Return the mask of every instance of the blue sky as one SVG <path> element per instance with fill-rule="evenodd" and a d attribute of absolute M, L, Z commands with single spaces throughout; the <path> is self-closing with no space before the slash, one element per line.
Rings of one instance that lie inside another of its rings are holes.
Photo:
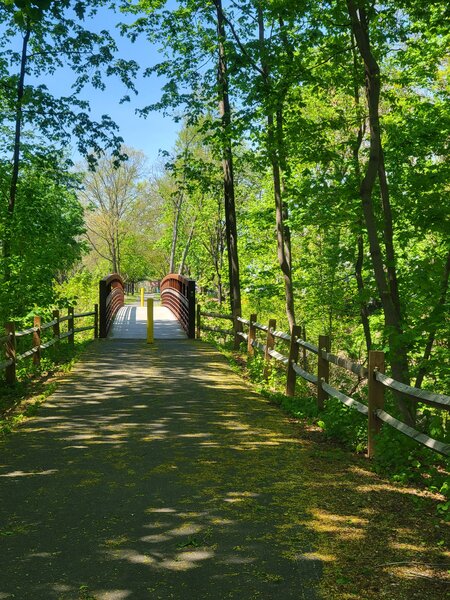
<path fill-rule="evenodd" d="M 157 162 L 159 149 L 169 150 L 173 148 L 180 125 L 176 123 L 169 117 L 164 117 L 161 113 L 153 112 L 145 119 L 136 115 L 135 110 L 158 100 L 161 94 L 162 79 L 154 75 L 149 78 L 139 77 L 136 83 L 139 94 L 129 93 L 121 82 L 115 78 L 105 79 L 107 87 L 104 92 L 93 89 L 86 94 L 90 102 L 93 116 L 100 116 L 106 113 L 119 125 L 121 134 L 126 145 L 143 151 L 147 156 L 150 164 Z M 126 20 L 124 16 L 106 10 L 96 17 L 95 27 L 108 29 L 115 38 L 119 49 L 118 57 L 129 59 L 134 59 L 144 68 L 163 59 L 155 47 L 142 37 L 133 44 L 128 40 L 120 36 L 115 27 L 118 22 Z M 120 98 L 128 92 L 132 101 L 119 105 Z"/>
<path fill-rule="evenodd" d="M 98 120 L 104 114 L 108 114 L 118 125 L 125 145 L 143 151 L 147 157 L 149 166 L 158 162 L 158 154 L 160 149 L 169 151 L 173 149 L 180 126 L 169 117 L 153 111 L 145 119 L 135 114 L 136 108 L 141 108 L 158 100 L 161 94 L 161 88 L 165 81 L 155 75 L 149 78 L 139 77 L 135 83 L 139 92 L 137 96 L 132 92 L 128 91 L 118 78 L 113 77 L 105 78 L 106 90 L 102 91 L 89 86 L 82 92 L 82 97 L 90 101 L 92 119 Z M 104 9 L 90 21 L 85 22 L 86 29 L 94 30 L 107 29 L 116 40 L 119 50 L 116 56 L 126 59 L 133 59 L 144 68 L 156 63 L 162 59 L 156 48 L 149 43 L 143 36 L 134 43 L 120 36 L 116 26 L 120 22 L 133 20 L 132 18 Z M 51 92 L 57 95 L 65 95 L 70 93 L 70 86 L 74 79 L 73 73 L 68 69 L 63 69 L 45 81 Z M 128 93 L 132 101 L 120 104 L 120 99 Z M 74 151 L 74 159 L 78 161 L 79 157 Z"/>

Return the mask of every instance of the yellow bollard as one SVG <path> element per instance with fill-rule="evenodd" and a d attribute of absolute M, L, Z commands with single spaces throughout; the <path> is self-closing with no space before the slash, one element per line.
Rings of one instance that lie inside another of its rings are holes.
<path fill-rule="evenodd" d="M 148 297 L 147 302 L 147 343 L 153 343 L 154 337 L 154 330 L 153 307 L 153 299 Z"/>
<path fill-rule="evenodd" d="M 144 288 L 140 288 L 140 306 L 143 307 L 144 307 Z"/>

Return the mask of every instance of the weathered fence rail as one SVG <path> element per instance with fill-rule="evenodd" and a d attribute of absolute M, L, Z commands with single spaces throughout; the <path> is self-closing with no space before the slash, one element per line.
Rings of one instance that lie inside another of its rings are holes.
<path fill-rule="evenodd" d="M 179 321 L 189 338 L 195 338 L 195 281 L 186 278 L 177 274 L 169 274 L 162 280 L 160 284 L 161 304 L 170 309 Z"/>
<path fill-rule="evenodd" d="M 0 345 L 4 347 L 4 353 L 6 360 L 0 363 L 0 371 L 5 371 L 5 379 L 8 384 L 12 384 L 16 382 L 16 367 L 17 363 L 32 356 L 34 364 L 39 364 L 42 351 L 67 338 L 69 343 L 74 343 L 74 337 L 76 333 L 90 330 L 94 330 L 94 337 L 97 338 L 99 329 L 98 306 L 96 304 L 92 312 L 74 313 L 73 308 L 69 308 L 67 316 L 61 316 L 59 310 L 53 310 L 53 319 L 46 323 L 41 323 L 41 318 L 37 316 L 34 319 L 34 326 L 23 330 L 16 331 L 14 322 L 5 323 L 5 327 L 6 335 L 0 337 Z M 17 354 L 17 340 L 27 336 L 32 336 L 32 347 L 24 352 Z M 94 321 L 92 325 L 79 327 L 74 327 L 75 319 L 87 317 L 94 317 Z M 45 341 L 41 339 L 42 333 L 51 328 L 53 329 L 52 336 L 49 340 Z M 61 333 L 60 324 L 68 321 L 68 331 Z"/>
<path fill-rule="evenodd" d="M 252 356 L 256 350 L 265 356 L 264 372 L 267 377 L 272 359 L 287 367 L 286 386 L 286 396 L 293 396 L 295 392 L 296 375 L 301 377 L 317 387 L 317 404 L 320 411 L 328 397 L 333 397 L 349 408 L 367 416 L 368 424 L 367 452 L 369 457 L 373 457 L 376 451 L 375 440 L 383 423 L 394 428 L 417 442 L 445 456 L 450 456 L 450 445 L 437 440 L 407 425 L 384 410 L 386 388 L 396 391 L 408 396 L 417 402 L 421 402 L 443 410 L 450 410 L 450 397 L 405 385 L 384 374 L 384 353 L 379 351 L 370 351 L 369 356 L 368 367 L 351 361 L 347 358 L 330 353 L 330 337 L 320 335 L 317 346 L 305 340 L 305 330 L 295 325 L 291 334 L 276 330 L 276 321 L 271 319 L 267 326 L 257 322 L 257 314 L 252 314 L 249 320 L 239 317 L 234 320 L 235 326 L 230 330 L 203 324 L 202 317 L 218 319 L 234 319 L 228 315 L 210 312 L 202 312 L 199 305 L 197 311 L 197 337 L 201 336 L 201 331 L 208 331 L 241 338 L 247 342 L 247 351 Z M 333 364 L 355 374 L 362 380 L 368 379 L 367 405 L 358 401 L 329 384 L 329 364 Z M 309 372 L 306 351 L 317 356 L 317 374 Z M 275 349 L 276 339 L 289 344 L 289 356 Z M 248 333 L 236 330 L 236 321 L 248 328 Z M 265 344 L 257 340 L 257 331 L 265 333 Z M 303 353 L 302 365 L 298 364 L 301 349 Z"/>

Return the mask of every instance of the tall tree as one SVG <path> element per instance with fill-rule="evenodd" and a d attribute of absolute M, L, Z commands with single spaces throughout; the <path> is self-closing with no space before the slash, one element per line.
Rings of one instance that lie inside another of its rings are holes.
<path fill-rule="evenodd" d="M 131 230 L 129 221 L 132 210 L 142 194 L 140 183 L 144 175 L 145 159 L 143 153 L 127 148 L 123 148 L 129 158 L 117 165 L 114 156 L 102 156 L 97 159 L 97 167 L 95 171 L 86 171 L 84 175 L 83 187 L 80 193 L 80 197 L 86 209 L 87 238 L 96 252 L 110 263 L 112 271 L 121 274 L 122 244 Z"/>
<path fill-rule="evenodd" d="M 229 97 L 229 81 L 227 65 L 225 23 L 221 0 L 213 0 L 216 8 L 218 43 L 218 73 L 217 77 L 218 85 L 219 107 L 222 129 L 222 157 L 224 177 L 224 204 L 226 223 L 226 235 L 228 255 L 230 290 L 230 299 L 232 314 L 236 317 L 241 316 L 241 299 L 236 217 L 232 143 L 231 112 Z"/>
<path fill-rule="evenodd" d="M 117 128 L 108 116 L 103 116 L 100 123 L 93 122 L 88 115 L 88 104 L 76 95 L 89 80 L 97 87 L 103 87 L 100 67 L 108 65 L 110 72 L 119 74 L 128 85 L 132 85 L 130 76 L 136 69 L 136 63 L 123 61 L 113 62 L 114 40 L 104 31 L 99 34 L 88 31 L 82 24 L 84 19 L 105 3 L 101 0 L 94 2 L 38 0 L 10 0 L 0 4 L 0 16 L 4 29 L 1 45 L 1 61 L 3 66 L 9 63 L 12 67 L 3 70 L 2 85 L 6 110 L 3 115 L 2 132 L 6 148 L 11 148 L 12 155 L 10 179 L 6 213 L 2 239 L 3 273 L 6 283 L 10 278 L 13 259 L 11 255 L 11 234 L 19 184 L 24 130 L 33 130 L 33 134 L 56 144 L 67 143 L 75 135 L 81 153 L 99 152 L 103 146 L 109 146 L 118 158 L 121 140 L 115 132 Z M 51 77 L 63 66 L 72 68 L 74 75 L 73 93 L 69 96 L 58 98 L 52 95 L 42 81 L 43 77 Z M 14 46 L 20 39 L 20 50 L 16 51 Z M 33 79 L 38 83 L 32 84 L 26 82 Z M 29 144 L 28 151 L 33 151 Z"/>
<path fill-rule="evenodd" d="M 133 25 L 123 27 L 133 40 L 141 33 L 145 32 L 151 41 L 159 43 L 167 59 L 147 69 L 147 74 L 155 73 L 168 77 L 160 101 L 143 109 L 142 115 L 156 109 L 182 109 L 182 118 L 178 112 L 177 119 L 184 118 L 188 124 L 198 124 L 207 115 L 218 115 L 213 126 L 209 123 L 204 132 L 223 160 L 223 181 L 231 308 L 234 313 L 241 314 L 241 304 L 233 164 L 233 139 L 235 134 L 231 117 L 231 104 L 229 98 L 229 77 L 227 61 L 227 47 L 221 0 L 206 3 L 195 0 L 184 0 L 171 10 L 166 7 L 167 2 L 152 4 L 142 0 L 127 8 L 138 16 Z M 209 64 L 213 64 L 215 68 L 205 68 Z"/>

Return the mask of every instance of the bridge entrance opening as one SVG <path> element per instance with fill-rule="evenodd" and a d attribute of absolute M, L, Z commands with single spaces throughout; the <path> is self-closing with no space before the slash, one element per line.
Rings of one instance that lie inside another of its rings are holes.
<path fill-rule="evenodd" d="M 142 340 L 147 339 L 147 299 L 152 298 L 153 304 L 154 339 L 183 339 L 195 337 L 195 282 L 176 274 L 171 274 L 165 277 L 160 283 L 160 294 L 154 293 L 144 293 L 145 307 L 140 306 L 140 302 L 136 301 L 130 303 L 126 302 L 123 279 L 117 274 L 112 274 L 100 280 L 99 303 L 100 337 L 114 339 L 130 339 Z"/>

